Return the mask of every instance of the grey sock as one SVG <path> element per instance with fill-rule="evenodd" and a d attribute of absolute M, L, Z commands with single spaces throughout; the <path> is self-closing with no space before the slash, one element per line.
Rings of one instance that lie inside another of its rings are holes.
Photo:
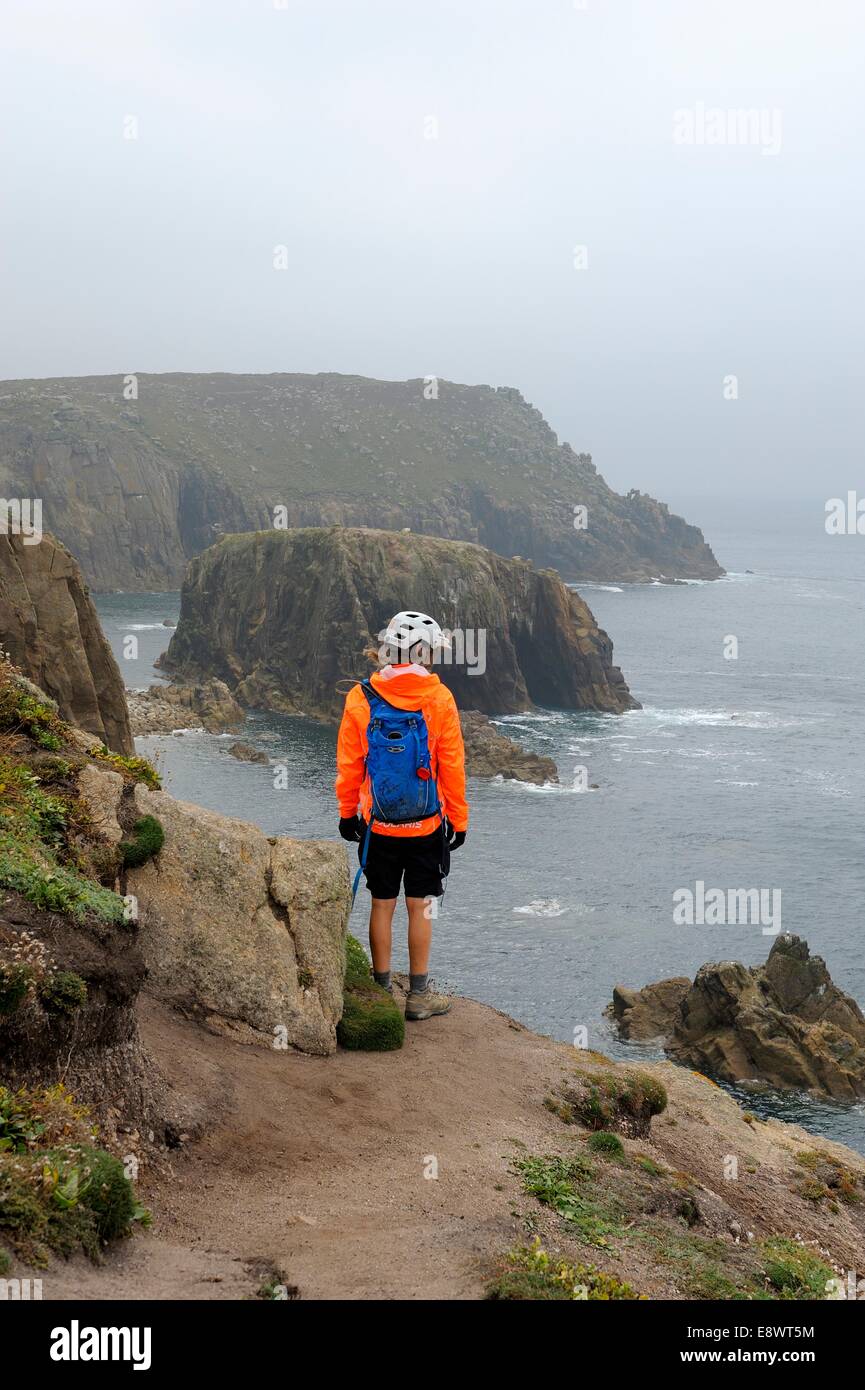
<path fill-rule="evenodd" d="M 387 971 L 383 972 L 373 971 L 374 979 L 376 984 L 386 989 L 391 989 L 391 970 Z"/>
<path fill-rule="evenodd" d="M 412 993 L 424 993 L 428 991 L 429 985 L 429 978 L 427 973 L 421 974 L 410 974 L 410 989 Z"/>

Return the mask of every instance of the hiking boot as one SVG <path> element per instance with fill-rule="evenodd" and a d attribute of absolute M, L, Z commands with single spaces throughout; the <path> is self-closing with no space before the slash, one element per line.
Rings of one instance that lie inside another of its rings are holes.
<path fill-rule="evenodd" d="M 427 1019 L 433 1016 L 447 1013 L 451 1008 L 452 1000 L 449 996 L 435 992 L 430 988 L 422 993 L 411 990 L 406 997 L 405 1012 L 405 1018 L 409 1021 L 418 1021 Z"/>

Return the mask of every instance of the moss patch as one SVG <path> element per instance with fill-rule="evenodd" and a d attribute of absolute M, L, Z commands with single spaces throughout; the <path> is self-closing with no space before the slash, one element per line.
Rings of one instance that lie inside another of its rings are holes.
<path fill-rule="evenodd" d="M 122 841 L 120 845 L 120 850 L 124 865 L 128 867 L 137 867 L 159 854 L 164 844 L 164 830 L 159 820 L 151 815 L 146 815 L 135 822 L 131 839 Z"/>
<path fill-rule="evenodd" d="M 772 1296 L 785 1300 L 805 1301 L 825 1298 L 828 1282 L 833 1276 L 833 1271 L 815 1252 L 795 1240 L 779 1237 L 775 1237 L 762 1243 L 760 1248 L 762 1276 Z"/>
<path fill-rule="evenodd" d="M 52 971 L 43 981 L 39 988 L 39 997 L 43 1007 L 49 1014 L 60 1015 L 69 1015 L 73 1013 L 85 1003 L 87 996 L 87 987 L 85 981 L 78 975 L 70 971 Z"/>
<path fill-rule="evenodd" d="M 50 707 L 29 693 L 8 663 L 0 661 L 0 887 L 17 891 L 40 910 L 62 913 L 81 921 L 90 915 L 106 923 L 121 923 L 125 917 L 122 899 L 99 882 L 99 866 L 113 883 L 117 855 L 100 838 L 77 791 L 74 767 L 86 761 L 76 752 L 67 757 L 44 756 L 38 750 L 46 740 L 35 736 L 42 732 L 62 742 L 71 732 Z"/>
<path fill-rule="evenodd" d="M 620 1159 L 624 1157 L 624 1149 L 621 1141 L 618 1136 L 606 1131 L 594 1131 L 587 1140 L 587 1146 L 591 1151 L 613 1159 Z"/>
<path fill-rule="evenodd" d="M 816 1150 L 804 1150 L 796 1154 L 796 1161 L 804 1171 L 801 1179 L 792 1189 L 805 1199 L 817 1204 L 825 1203 L 831 1210 L 838 1210 L 839 1202 L 849 1206 L 857 1205 L 862 1201 L 863 1185 L 858 1175 L 828 1153 Z"/>
<path fill-rule="evenodd" d="M 59 864 L 40 845 L 23 843 L 0 833 L 0 886 L 17 891 L 35 906 L 46 911 L 63 913 L 79 920 L 91 915 L 106 923 L 121 923 L 124 919 L 124 903 L 119 896 L 76 871 Z"/>
<path fill-rule="evenodd" d="M 337 1038 L 340 1045 L 349 1050 L 378 1051 L 397 1050 L 403 1046 L 405 1027 L 404 1018 L 389 992 L 375 984 L 369 961 L 360 943 L 353 936 L 348 936 L 346 947 L 346 967 L 343 1014 L 337 1028 Z"/>
<path fill-rule="evenodd" d="M 39 747 L 52 751 L 59 751 L 68 737 L 69 727 L 59 716 L 54 705 L 45 702 L 29 684 L 13 674 L 9 665 L 4 665 L 4 678 L 0 683 L 0 730 L 15 734 L 23 734 Z"/>

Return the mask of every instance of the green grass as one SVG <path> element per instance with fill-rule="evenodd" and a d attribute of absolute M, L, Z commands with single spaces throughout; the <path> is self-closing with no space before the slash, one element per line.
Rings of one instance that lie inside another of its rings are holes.
<path fill-rule="evenodd" d="M 831 1209 L 836 1209 L 839 1201 L 847 1205 L 858 1205 L 862 1199 L 862 1181 L 854 1171 L 847 1168 L 837 1159 L 828 1153 L 815 1150 L 804 1150 L 796 1153 L 796 1162 L 807 1171 L 801 1182 L 793 1188 L 800 1196 L 816 1204 L 826 1201 Z"/>
<path fill-rule="evenodd" d="M 824 1299 L 826 1295 L 827 1282 L 834 1277 L 834 1271 L 810 1249 L 791 1239 L 776 1237 L 763 1242 L 761 1246 L 761 1272 L 768 1288 L 773 1291 L 773 1296 L 783 1300 L 802 1301 Z"/>
<path fill-rule="evenodd" d="M 565 1158 L 553 1155 L 517 1158 L 513 1163 L 513 1169 L 522 1179 L 524 1191 L 555 1211 L 584 1243 L 601 1248 L 609 1248 L 611 1241 L 625 1234 L 621 1219 L 625 1208 L 615 1197 L 592 1191 L 593 1167 L 584 1156 Z"/>
<path fill-rule="evenodd" d="M 638 1166 L 644 1171 L 652 1176 L 659 1177 L 663 1175 L 664 1169 L 648 1156 L 644 1154 L 638 1154 L 635 1159 Z"/>
<path fill-rule="evenodd" d="M 629 1284 L 588 1264 L 550 1256 L 536 1239 L 532 1247 L 518 1246 L 508 1252 L 499 1271 L 487 1284 L 486 1299 L 502 1301 L 591 1301 L 636 1300 L 645 1298 Z"/>
<path fill-rule="evenodd" d="M 24 734 L 40 747 L 52 751 L 58 751 L 62 748 L 70 727 L 59 717 L 55 708 L 39 699 L 37 695 L 28 690 L 7 667 L 5 677 L 0 687 L 0 731 Z"/>
<path fill-rule="evenodd" d="M 14 1092 L 0 1086 L 0 1235 L 7 1246 L 31 1264 L 44 1265 L 52 1252 L 66 1256 L 80 1249 L 97 1260 L 103 1245 L 127 1233 L 135 1221 L 147 1221 L 147 1213 L 139 1206 L 120 1159 L 94 1144 L 94 1131 L 86 1113 L 61 1085 L 48 1088 L 21 1088 Z"/>
<path fill-rule="evenodd" d="M 607 1131 L 595 1131 L 588 1137 L 587 1146 L 591 1151 L 610 1158 L 619 1159 L 624 1158 L 624 1148 L 619 1137 Z"/>
<path fill-rule="evenodd" d="M 645 1245 L 659 1264 L 668 1266 L 678 1289 L 686 1297 L 703 1300 L 746 1301 L 804 1301 L 826 1298 L 827 1281 L 833 1277 L 833 1270 L 812 1250 L 794 1239 L 773 1237 L 752 1245 L 732 1246 L 723 1240 L 698 1236 L 691 1232 L 655 1224 L 634 1231 L 635 1237 Z"/>
<path fill-rule="evenodd" d="M 95 844 L 87 812 L 75 791 L 46 790 L 38 762 L 36 772 L 23 759 L 9 752 L 0 757 L 0 887 L 20 892 L 34 906 L 48 912 L 59 912 L 83 921 L 89 914 L 104 922 L 122 922 L 124 910 L 121 898 L 75 867 Z M 0 686 L 0 706 L 5 698 L 8 719 L 10 697 L 16 711 L 23 701 L 25 708 L 44 709 L 29 696 L 24 696 L 10 679 Z M 63 779 L 71 773 L 71 766 L 62 759 L 49 759 L 45 771 L 46 779 Z"/>
<path fill-rule="evenodd" d="M 40 855 L 33 846 L 20 843 L 8 834 L 0 834 L 0 886 L 17 891 L 36 907 L 48 912 L 62 913 L 80 921 L 91 915 L 106 923 L 120 924 L 124 919 L 124 904 L 120 896 L 72 869 L 45 861 L 47 856 Z"/>
<path fill-rule="evenodd" d="M 663 1085 L 647 1073 L 638 1071 L 621 1073 L 578 1071 L 559 1088 L 557 1095 L 546 1096 L 544 1104 L 566 1124 L 580 1124 L 589 1129 L 600 1131 L 621 1131 L 634 1136 L 648 1134 L 651 1119 L 664 1112 L 667 1105 L 667 1094 Z"/>
<path fill-rule="evenodd" d="M 162 785 L 160 776 L 152 765 L 146 758 L 134 755 L 128 756 L 112 752 L 103 745 L 92 748 L 90 756 L 121 774 L 126 781 L 134 783 L 140 782 L 154 790 L 160 790 Z"/>
<path fill-rule="evenodd" d="M 38 989 L 40 1001 L 47 1012 L 54 1015 L 71 1015 L 87 1001 L 87 983 L 74 972 L 55 970 L 46 976 Z"/>

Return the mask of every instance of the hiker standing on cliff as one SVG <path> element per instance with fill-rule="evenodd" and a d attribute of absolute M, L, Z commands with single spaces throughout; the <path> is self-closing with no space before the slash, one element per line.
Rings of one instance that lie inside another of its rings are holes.
<path fill-rule="evenodd" d="M 400 888 L 404 887 L 409 923 L 410 990 L 405 1007 L 406 1020 L 420 1020 L 449 1011 L 451 999 L 430 989 L 428 971 L 432 929 L 430 900 L 442 897 L 452 852 L 465 842 L 469 812 L 465 796 L 464 748 L 458 712 L 453 695 L 430 669 L 436 651 L 451 647 L 436 620 L 424 614 L 404 611 L 395 615 L 386 628 L 381 651 L 367 653 L 381 668 L 348 692 L 338 737 L 336 792 L 340 812 L 339 831 L 344 840 L 357 843 L 360 863 L 355 889 L 362 870 L 372 897 L 369 937 L 375 981 L 388 990 L 391 985 L 392 923 Z"/>

